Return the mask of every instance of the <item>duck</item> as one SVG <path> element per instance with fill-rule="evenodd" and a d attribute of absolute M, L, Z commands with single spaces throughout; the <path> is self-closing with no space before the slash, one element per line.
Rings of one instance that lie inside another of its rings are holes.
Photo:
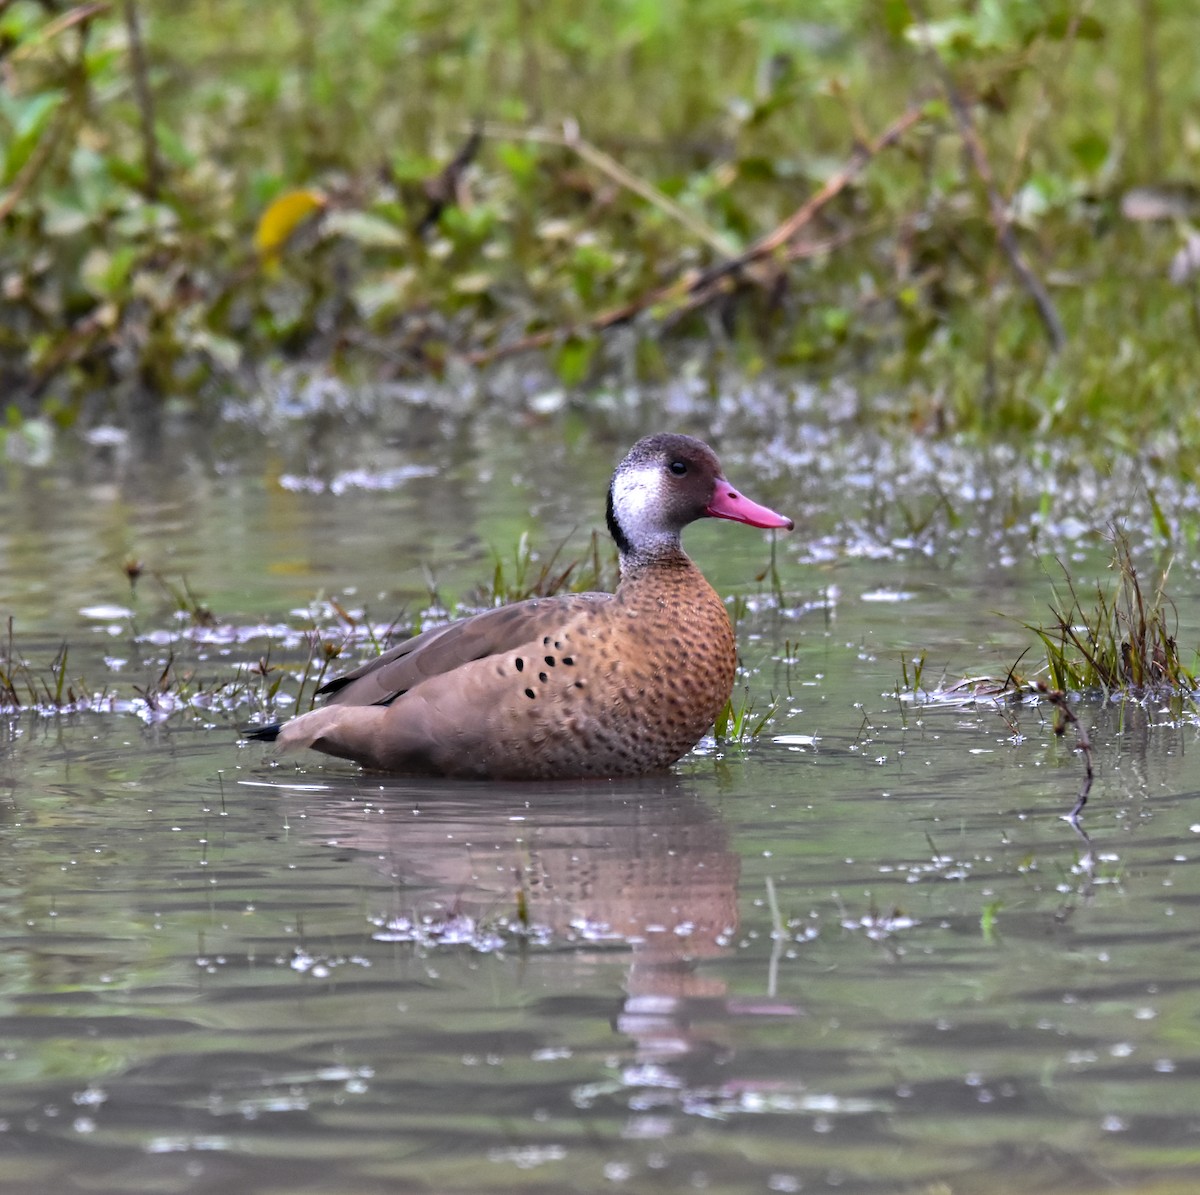
<path fill-rule="evenodd" d="M 321 687 L 324 705 L 289 720 L 246 728 L 243 737 L 275 743 L 282 753 L 309 749 L 359 764 L 367 770 L 398 775 L 524 781 L 627 777 L 664 771 L 699 743 L 731 695 L 737 663 L 735 635 L 725 604 L 683 549 L 680 533 L 701 518 L 717 518 L 765 529 L 793 529 L 793 520 L 746 497 L 726 479 L 717 456 L 705 442 L 687 435 L 661 432 L 637 441 L 613 472 L 607 495 L 606 524 L 619 553 L 619 580 L 614 592 L 565 594 L 519 601 L 426 630 Z"/>

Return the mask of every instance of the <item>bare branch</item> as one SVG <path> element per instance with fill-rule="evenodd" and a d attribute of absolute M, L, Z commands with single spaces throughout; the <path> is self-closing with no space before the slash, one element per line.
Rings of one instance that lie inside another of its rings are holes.
<path fill-rule="evenodd" d="M 148 72 L 136 0 L 124 0 L 124 16 L 129 42 L 130 62 L 140 119 L 145 177 L 144 191 L 147 198 L 153 201 L 158 198 L 161 186 L 162 170 L 156 135 L 152 92 L 149 85 Z"/>

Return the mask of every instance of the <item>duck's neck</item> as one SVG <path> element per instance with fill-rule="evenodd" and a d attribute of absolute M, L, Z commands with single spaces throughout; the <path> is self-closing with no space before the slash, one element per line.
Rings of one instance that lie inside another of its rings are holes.
<path fill-rule="evenodd" d="M 671 542 L 619 553 L 620 583 L 626 585 L 656 573 L 671 572 L 696 568 L 694 564 L 684 551 L 678 537 Z"/>
<path fill-rule="evenodd" d="M 678 530 L 650 526 L 644 521 L 627 530 L 620 521 L 615 512 L 612 489 L 610 488 L 607 505 L 606 518 L 608 529 L 618 549 L 621 581 L 630 580 L 654 568 L 691 566 L 691 562 L 684 551 Z"/>

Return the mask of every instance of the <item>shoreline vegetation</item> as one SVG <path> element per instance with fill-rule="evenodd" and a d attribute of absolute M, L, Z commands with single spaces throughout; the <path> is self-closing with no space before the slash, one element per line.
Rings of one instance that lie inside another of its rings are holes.
<path fill-rule="evenodd" d="M 356 380 L 438 376 L 455 362 L 479 367 L 523 353 L 573 387 L 615 368 L 654 381 L 685 355 L 751 372 L 796 367 L 816 377 L 855 374 L 877 419 L 923 434 L 1071 437 L 1086 451 L 1154 452 L 1185 473 L 1196 463 L 1200 408 L 1177 401 L 1189 385 L 1200 323 L 1197 81 L 1190 51 L 1200 24 L 1187 0 L 1102 8 L 1079 0 L 982 4 L 879 0 L 794 7 L 773 2 L 649 4 L 636 0 L 572 9 L 513 3 L 454 7 L 421 0 L 347 8 L 330 0 L 264 9 L 245 0 L 60 4 L 18 0 L 0 10 L 0 212 L 6 243 L 0 302 L 0 382 L 9 433 L 38 418 L 63 425 L 131 421 L 166 403 L 201 408 L 252 384 L 257 366 L 281 358 Z"/>

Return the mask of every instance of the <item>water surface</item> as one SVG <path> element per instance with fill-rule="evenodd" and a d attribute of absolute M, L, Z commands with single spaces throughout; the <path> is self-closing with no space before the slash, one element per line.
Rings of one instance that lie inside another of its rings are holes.
<path fill-rule="evenodd" d="M 1048 554 L 1101 577 L 1108 506 L 1138 503 L 1133 489 L 1085 504 L 1089 480 L 1057 470 L 1026 480 L 1011 460 L 859 442 L 852 429 L 818 423 L 786 433 L 719 415 L 728 474 L 755 497 L 802 517 L 798 533 L 777 543 L 781 601 L 770 592 L 767 538 L 731 524 L 693 528 L 687 545 L 723 593 L 741 596 L 739 630 L 750 700 L 776 718 L 753 743 L 705 743 L 669 775 L 635 782 L 516 786 L 379 779 L 332 760 L 277 763 L 261 745 L 239 745 L 224 712 L 11 714 L 0 764 L 0 1144 L 6 1192 L 544 1191 L 1175 1192 L 1200 1184 L 1200 867 L 1196 723 L 1173 709 L 1082 702 L 1098 768 L 1082 838 L 1063 821 L 1082 779 L 1081 762 L 1043 707 L 916 703 L 896 697 L 904 659 L 927 650 L 926 673 L 1002 672 L 1030 642 L 1019 622 L 1046 607 Z M 284 633 L 322 593 L 383 621 L 429 609 L 429 567 L 443 601 L 483 579 L 524 528 L 538 545 L 587 542 L 613 460 L 646 425 L 643 412 L 507 427 L 508 419 L 461 422 L 417 410 L 394 413 L 384 434 L 290 426 L 211 442 L 169 435 L 152 464 L 130 451 L 64 448 L 62 464 L 9 467 L 0 501 L 0 594 L 34 665 L 69 641 L 73 673 L 123 692 L 152 680 L 165 653 L 216 680 L 268 649 L 304 660 Z M 152 578 L 186 579 L 217 616 L 217 629 L 198 635 Z M 1183 558 L 1173 574 L 1184 642 L 1195 642 L 1194 568 Z M 131 556 L 147 566 L 131 597 L 121 566 Z"/>

